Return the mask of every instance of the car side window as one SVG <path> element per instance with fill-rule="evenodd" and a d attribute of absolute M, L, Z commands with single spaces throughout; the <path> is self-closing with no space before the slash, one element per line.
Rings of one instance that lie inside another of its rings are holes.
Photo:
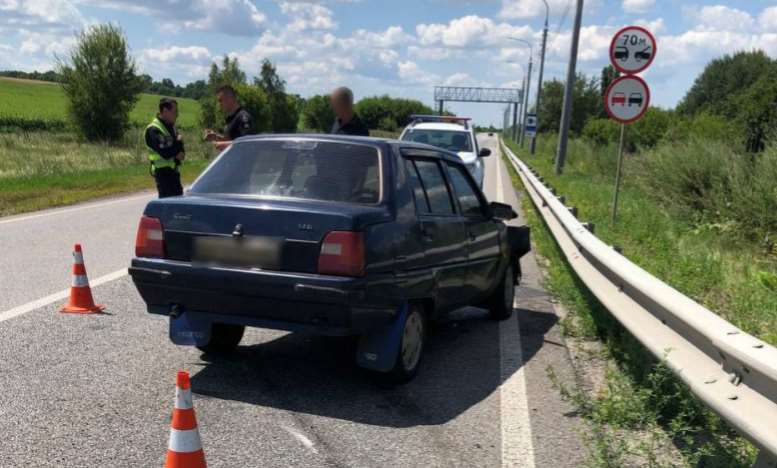
<path fill-rule="evenodd" d="M 404 163 L 408 176 L 408 180 L 414 195 L 416 207 L 417 207 L 418 213 L 430 213 L 429 204 L 423 187 L 420 180 L 416 167 L 412 160 L 403 158 Z"/>
<path fill-rule="evenodd" d="M 454 208 L 450 194 L 441 168 L 437 162 L 433 160 L 423 160 L 419 159 L 414 161 L 416 166 L 427 197 L 432 214 L 443 215 L 450 215 L 454 214 Z"/>
<path fill-rule="evenodd" d="M 461 209 L 462 215 L 470 217 L 482 217 L 485 213 L 480 199 L 466 174 L 464 168 L 457 164 L 447 163 L 450 179 Z"/>

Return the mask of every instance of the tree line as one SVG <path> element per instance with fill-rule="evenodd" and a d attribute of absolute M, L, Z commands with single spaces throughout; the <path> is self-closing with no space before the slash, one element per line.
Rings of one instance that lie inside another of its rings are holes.
<path fill-rule="evenodd" d="M 237 90 L 241 104 L 253 116 L 257 132 L 290 133 L 300 130 L 319 132 L 328 132 L 335 118 L 327 95 L 316 95 L 306 99 L 286 91 L 286 83 L 270 60 L 263 60 L 257 74 L 251 80 L 236 58 L 224 56 L 220 63 L 211 64 L 207 80 L 200 80 L 181 87 L 168 78 L 156 83 L 149 75 L 138 75 L 136 63 L 129 53 L 127 41 L 122 30 L 115 25 L 104 24 L 93 26 L 79 33 L 75 47 L 65 60 L 60 61 L 56 70 L 47 76 L 61 83 L 68 101 L 68 113 L 76 129 L 88 140 L 113 141 L 121 138 L 129 126 L 129 112 L 138 100 L 138 94 L 144 91 L 171 97 L 192 97 L 200 102 L 200 123 L 203 128 L 217 128 L 222 125 L 225 117 L 219 109 L 215 97 L 217 89 L 223 85 L 231 85 Z M 413 113 L 434 113 L 431 108 L 416 100 L 394 98 L 384 95 L 363 98 L 356 103 L 356 110 L 368 128 L 395 132 L 407 125 Z"/>
<path fill-rule="evenodd" d="M 726 140 L 751 153 L 761 152 L 777 135 L 777 61 L 770 58 L 762 51 L 750 51 L 726 55 L 710 62 L 696 79 L 692 86 L 673 111 L 651 106 L 642 119 L 629 126 L 628 145 L 630 150 L 653 147 L 662 140 L 683 140 L 691 135 L 718 140 Z M 574 135 L 586 137 L 600 144 L 616 141 L 619 134 L 619 124 L 609 119 L 604 109 L 604 93 L 609 85 L 619 74 L 610 65 L 602 70 L 600 77 L 578 74 L 573 86 L 573 104 L 570 129 Z M 543 98 L 539 111 L 539 132 L 554 132 L 558 131 L 563 103 L 564 83 L 555 79 L 543 82 Z"/>

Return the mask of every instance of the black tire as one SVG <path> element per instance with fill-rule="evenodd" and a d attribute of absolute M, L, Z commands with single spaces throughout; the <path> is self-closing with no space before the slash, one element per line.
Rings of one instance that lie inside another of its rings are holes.
<path fill-rule="evenodd" d="M 488 302 L 488 307 L 491 318 L 495 320 L 506 320 L 512 316 L 515 291 L 515 277 L 512 262 L 505 270 L 502 280 L 499 285 L 494 291 Z"/>
<path fill-rule="evenodd" d="M 246 326 L 233 324 L 217 323 L 212 324 L 210 341 L 207 345 L 201 346 L 197 346 L 197 348 L 207 354 L 227 354 L 234 351 L 240 342 L 243 336 Z"/>
<path fill-rule="evenodd" d="M 418 371 L 425 346 L 427 331 L 427 321 L 422 307 L 417 304 L 408 304 L 409 308 L 407 318 L 403 327 L 403 335 L 399 345 L 399 351 L 393 368 L 386 376 L 391 384 L 401 384 L 406 383 L 413 379 Z"/>

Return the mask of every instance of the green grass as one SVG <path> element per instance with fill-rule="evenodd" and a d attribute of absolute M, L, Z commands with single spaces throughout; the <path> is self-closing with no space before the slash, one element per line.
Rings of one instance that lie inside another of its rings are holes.
<path fill-rule="evenodd" d="M 123 142 L 110 145 L 81 142 L 74 134 L 61 132 L 38 132 L 0 133 L 0 216 L 22 213 L 55 206 L 61 206 L 100 197 L 155 188 L 154 181 L 150 175 L 145 146 L 141 138 L 142 129 L 132 129 Z M 209 145 L 203 142 L 192 132 L 183 131 L 188 158 L 182 167 L 182 175 L 185 182 L 193 180 L 201 171 L 215 152 Z"/>
<path fill-rule="evenodd" d="M 66 98 L 59 84 L 35 81 L 0 78 L 0 127 L 5 126 L 23 127 L 33 129 L 40 129 L 59 130 L 67 127 Z M 158 104 L 160 96 L 148 94 L 141 94 L 139 100 L 130 115 L 131 123 L 135 126 L 145 127 L 158 111 Z M 197 101 L 185 98 L 177 98 L 180 114 L 178 126 L 182 128 L 194 128 L 197 124 L 200 106 Z"/>
<path fill-rule="evenodd" d="M 605 389 L 598 395 L 588 395 L 575 390 L 561 389 L 575 403 L 592 426 L 593 437 L 588 438 L 590 466 L 621 466 L 634 455 L 645 465 L 660 466 L 660 448 L 654 444 L 656 430 L 665 433 L 684 456 L 683 466 L 750 467 L 755 450 L 693 397 L 686 387 L 632 337 L 593 296 L 574 273 L 531 203 L 524 197 L 528 222 L 533 228 L 533 239 L 540 254 L 549 261 L 546 287 L 569 308 L 570 314 L 562 325 L 566 334 L 580 340 L 602 340 L 607 357 L 614 363 L 607 374 Z M 595 149 L 580 140 L 570 142 L 568 164 L 562 176 L 554 176 L 551 160 L 556 141 L 543 139 L 538 146 L 538 154 L 532 157 L 511 144 L 512 149 L 562 195 L 566 196 L 567 204 L 577 206 L 581 220 L 594 222 L 597 235 L 606 242 L 621 247 L 627 257 L 645 269 L 751 332 L 774 343 L 777 311 L 777 298 L 753 273 L 767 267 L 770 260 L 758 257 L 751 245 L 733 249 L 711 232 L 697 229 L 683 219 L 674 218 L 648 197 L 642 185 L 635 183 L 633 158 L 627 158 L 618 224 L 610 222 L 615 153 L 614 148 Z M 640 433 L 639 443 L 634 443 L 621 435 L 625 432 Z M 516 187 L 522 186 L 516 174 L 511 169 Z M 605 176 L 611 167 L 613 176 Z"/>

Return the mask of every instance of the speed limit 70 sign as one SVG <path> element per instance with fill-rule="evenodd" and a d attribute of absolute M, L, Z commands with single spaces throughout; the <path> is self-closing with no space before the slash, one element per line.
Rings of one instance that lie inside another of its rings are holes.
<path fill-rule="evenodd" d="M 637 74 L 649 67 L 656 55 L 657 47 L 655 38 L 647 29 L 637 26 L 628 26 L 617 32 L 613 38 L 610 48 L 610 56 L 611 62 L 616 69 L 622 73 L 627 74 Z"/>

